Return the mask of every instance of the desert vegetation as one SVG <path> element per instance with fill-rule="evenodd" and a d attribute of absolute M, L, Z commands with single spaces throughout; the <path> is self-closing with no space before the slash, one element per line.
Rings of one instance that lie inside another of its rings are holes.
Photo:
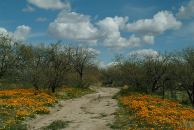
<path fill-rule="evenodd" d="M 105 85 L 112 86 L 124 86 L 121 91 L 118 97 L 121 107 L 125 107 L 120 111 L 117 112 L 124 116 L 118 116 L 118 123 L 114 124 L 124 124 L 121 126 L 112 126 L 125 129 L 130 128 L 151 128 L 158 129 L 156 128 L 166 129 L 189 128 L 193 128 L 193 122 L 194 114 L 193 116 L 194 82 L 194 69 L 193 65 L 194 61 L 194 48 L 187 48 L 180 51 L 163 54 L 159 54 L 154 56 L 146 56 L 130 55 L 129 57 L 117 56 L 114 65 L 105 70 L 103 77 Z M 125 116 L 127 112 L 128 116 Z"/>
<path fill-rule="evenodd" d="M 154 94 L 159 95 L 163 98 L 169 98 L 173 99 L 178 100 L 183 103 L 193 105 L 194 93 L 193 95 L 194 89 L 194 48 L 187 48 L 180 51 L 163 54 L 159 54 L 154 56 L 144 56 L 138 57 L 138 55 L 131 55 L 127 57 L 117 56 L 115 60 L 115 64 L 109 67 L 103 71 L 102 82 L 103 80 L 104 85 L 111 86 L 127 86 L 126 91 L 133 91 L 142 92 L 148 94 Z"/>
<path fill-rule="evenodd" d="M 92 50 L 88 48 L 65 45 L 59 42 L 51 44 L 30 45 L 30 44 L 16 42 L 7 36 L 1 34 L 0 39 L 0 124 L 0 129 L 26 129 L 25 125 L 20 125 L 26 118 L 33 117 L 37 114 L 48 114 L 50 111 L 50 107 L 54 106 L 59 100 L 64 100 L 79 97 L 93 92 L 88 86 L 99 83 L 103 86 L 120 88 L 122 90 L 115 96 L 118 100 L 120 108 L 116 114 L 116 122 L 114 125 L 108 124 L 112 128 L 118 128 L 122 129 L 135 128 L 159 128 L 163 129 L 176 128 L 194 128 L 193 124 L 194 114 L 194 48 L 187 48 L 180 51 L 149 56 L 139 56 L 135 54 L 125 57 L 121 55 L 115 56 L 114 64 L 101 68 L 95 63 L 97 54 Z M 63 127 L 68 127 L 67 123 L 59 120 L 47 127 L 54 127 L 58 123 Z M 103 118 L 105 115 L 101 113 Z"/>
<path fill-rule="evenodd" d="M 15 42 L 7 36 L 1 34 L 0 41 L 0 107 L 0 129 L 24 129 L 27 127 L 24 125 L 18 125 L 28 117 L 33 117 L 37 114 L 47 114 L 50 112 L 49 108 L 55 105 L 59 100 L 63 100 L 75 98 L 92 92 L 94 92 L 87 87 L 96 80 L 93 76 L 87 77 L 91 70 L 97 70 L 97 67 L 93 64 L 93 60 L 95 57 L 95 53 L 85 48 L 68 46 L 64 46 L 59 43 L 48 45 L 41 45 L 33 46 L 28 44 Z"/>
<path fill-rule="evenodd" d="M 1 35 L 0 40 L 0 54 L 1 52 L 0 59 L 0 78 L 2 81 L 25 82 L 29 83 L 37 89 L 43 88 L 47 88 L 54 93 L 56 88 L 63 84 L 67 85 L 73 83 L 72 85 L 74 86 L 87 87 L 94 79 L 87 77 L 87 75 L 97 68 L 95 64 L 94 65 L 94 60 L 96 56 L 95 52 L 87 48 L 69 46 L 65 46 L 60 43 L 59 42 L 47 45 L 43 44 L 37 45 L 31 45 L 23 43 L 14 42 L 10 37 Z M 88 83 L 84 82 L 86 78 L 88 78 Z"/>

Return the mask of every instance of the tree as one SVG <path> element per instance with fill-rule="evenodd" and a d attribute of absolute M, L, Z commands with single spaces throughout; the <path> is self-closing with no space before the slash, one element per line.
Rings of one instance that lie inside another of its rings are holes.
<path fill-rule="evenodd" d="M 9 71 L 13 68 L 14 65 L 16 60 L 15 53 L 15 44 L 9 36 L 1 35 L 0 36 L 0 79 L 2 79 L 8 72 Z"/>
<path fill-rule="evenodd" d="M 85 69 L 89 66 L 93 65 L 93 61 L 96 56 L 95 52 L 90 50 L 91 49 L 78 47 L 76 48 L 72 48 L 71 51 L 71 64 L 73 67 L 75 71 L 79 76 L 79 86 L 83 87 L 84 83 L 83 85 L 83 80 Z"/>
<path fill-rule="evenodd" d="M 42 77 L 43 73 L 42 72 L 44 56 L 43 54 L 44 50 L 44 48 L 40 46 L 33 46 L 25 44 L 18 44 L 17 47 L 16 52 L 17 62 L 16 62 L 14 71 L 15 73 L 15 78 L 20 81 L 22 82 L 26 82 L 31 83 L 37 90 L 41 85 L 42 81 Z"/>
<path fill-rule="evenodd" d="M 45 74 L 46 82 L 46 84 L 50 90 L 54 93 L 56 88 L 61 86 L 64 83 L 65 75 L 71 68 L 70 63 L 71 54 L 70 52 L 71 48 L 70 47 L 66 47 L 61 45 L 57 43 L 58 44 L 51 44 L 48 49 L 47 52 L 45 59 L 46 58 L 44 65 L 44 69 L 43 70 Z"/>
<path fill-rule="evenodd" d="M 164 77 L 167 71 L 168 61 L 169 63 L 169 57 L 167 56 L 158 56 L 154 58 L 147 57 L 149 58 L 146 58 L 143 64 L 143 68 L 145 73 L 145 78 L 146 86 L 147 84 L 149 88 L 147 88 L 152 90 L 147 90 L 153 92 L 157 91 L 161 86 L 162 88 L 162 85 L 160 83 Z"/>
<path fill-rule="evenodd" d="M 175 64 L 174 68 L 176 81 L 177 81 L 177 85 L 186 91 L 188 95 L 190 101 L 193 106 L 194 106 L 194 48 L 188 48 L 184 50 L 183 50 L 180 55 L 177 56 L 174 60 Z"/>

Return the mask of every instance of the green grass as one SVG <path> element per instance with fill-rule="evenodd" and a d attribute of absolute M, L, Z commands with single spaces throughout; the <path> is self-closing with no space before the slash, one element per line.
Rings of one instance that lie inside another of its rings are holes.
<path fill-rule="evenodd" d="M 133 116 L 133 113 L 132 113 L 119 102 L 118 103 L 118 108 L 114 114 L 115 115 L 115 119 L 114 123 L 110 124 L 110 123 L 106 125 L 108 126 L 112 129 L 115 130 L 113 129 L 120 130 L 128 130 L 129 126 L 132 125 L 133 121 L 132 123 L 130 118 L 134 117 Z M 118 100 L 119 97 L 124 95 L 128 95 L 128 92 L 125 90 L 120 90 L 119 92 L 115 94 L 112 98 Z"/>
<path fill-rule="evenodd" d="M 118 102 L 118 108 L 115 113 L 115 119 L 114 123 L 110 124 L 107 124 L 110 128 L 114 130 L 114 129 L 117 130 L 128 130 L 129 128 L 136 129 L 146 129 L 147 127 L 146 128 L 146 123 L 142 122 L 141 125 L 138 121 L 137 118 L 134 113 L 124 106 L 123 106 L 121 102 Z M 130 91 L 122 90 L 120 91 L 115 95 L 111 98 L 118 100 L 119 101 L 118 99 L 119 97 L 129 95 L 127 94 L 131 93 Z"/>
<path fill-rule="evenodd" d="M 29 88 L 33 87 L 30 83 L 22 82 L 15 82 L 3 80 L 0 80 L 0 90 L 7 89 L 12 89 L 20 87 L 21 88 Z"/>
<path fill-rule="evenodd" d="M 55 121 L 54 121 L 49 125 L 45 127 L 42 128 L 42 130 L 59 130 L 65 128 L 67 128 L 70 122 L 68 121 L 57 120 Z"/>
<path fill-rule="evenodd" d="M 111 124 L 106 124 L 112 129 L 127 130 L 128 130 L 129 126 L 133 124 L 132 123 L 130 119 L 130 115 L 132 118 L 132 115 L 127 109 L 122 106 L 119 105 L 119 107 L 115 113 L 115 122 Z"/>
<path fill-rule="evenodd" d="M 11 127 L 4 129 L 7 130 L 28 130 L 27 127 L 27 125 L 25 124 L 17 124 L 10 126 Z"/>

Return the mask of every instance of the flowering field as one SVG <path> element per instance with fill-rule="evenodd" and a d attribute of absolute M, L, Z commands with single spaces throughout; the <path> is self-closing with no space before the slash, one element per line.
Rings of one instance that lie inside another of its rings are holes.
<path fill-rule="evenodd" d="M 147 95 L 135 94 L 131 94 L 133 95 L 124 96 L 119 98 L 120 102 L 129 110 L 134 114 L 135 125 L 132 127 L 141 128 L 161 128 L 159 129 L 167 128 L 171 128 L 175 129 L 179 128 L 183 129 L 184 128 L 194 128 L 193 123 L 192 125 L 194 118 L 194 110 L 191 108 L 185 107 L 181 105 L 177 102 Z"/>
<path fill-rule="evenodd" d="M 22 121 L 28 117 L 34 117 L 36 113 L 37 114 L 48 114 L 49 112 L 49 106 L 53 106 L 57 101 L 57 99 L 68 99 L 78 97 L 91 92 L 89 89 L 74 88 L 68 87 L 64 87 L 54 95 L 48 94 L 48 92 L 44 91 L 36 91 L 33 89 L 14 89 L 0 90 L 0 130 L 3 129 L 11 129 L 9 128 L 15 129 L 15 125 L 22 123 L 20 122 Z"/>
<path fill-rule="evenodd" d="M 11 89 L 9 90 L 1 90 L 0 93 L 0 129 L 4 129 L 9 128 L 9 127 L 18 123 L 27 117 L 33 117 L 35 113 L 36 114 L 44 114 L 49 113 L 49 111 L 48 106 L 49 106 L 53 105 L 56 101 L 56 99 L 48 94 L 40 91 L 35 93 L 36 92 L 32 89 Z"/>

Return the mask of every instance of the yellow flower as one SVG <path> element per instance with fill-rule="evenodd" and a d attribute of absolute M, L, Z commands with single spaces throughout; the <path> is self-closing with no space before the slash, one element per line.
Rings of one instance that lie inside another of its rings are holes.
<path fill-rule="evenodd" d="M 189 122 L 190 121 L 194 119 L 194 110 L 191 108 L 186 108 L 174 101 L 171 101 L 166 99 L 162 99 L 157 97 L 153 97 L 148 95 L 135 94 L 133 95 L 125 96 L 120 98 L 121 103 L 128 107 L 130 109 L 134 112 L 135 112 L 136 116 L 145 121 L 149 124 L 151 125 L 156 124 L 154 125 L 160 127 L 162 126 L 169 125 L 173 128 L 183 128 L 185 121 Z"/>
<path fill-rule="evenodd" d="M 0 90 L 0 115 L 5 115 L 13 118 L 14 119 L 5 119 L 3 122 L 8 125 L 12 125 L 16 123 L 16 120 L 24 119 L 25 117 L 32 116 L 37 113 L 49 113 L 48 105 L 51 105 L 57 102 L 55 97 L 50 95 L 45 92 L 41 91 L 36 92 L 32 89 L 11 89 L 9 90 Z M 14 118 L 15 116 L 17 118 Z"/>

